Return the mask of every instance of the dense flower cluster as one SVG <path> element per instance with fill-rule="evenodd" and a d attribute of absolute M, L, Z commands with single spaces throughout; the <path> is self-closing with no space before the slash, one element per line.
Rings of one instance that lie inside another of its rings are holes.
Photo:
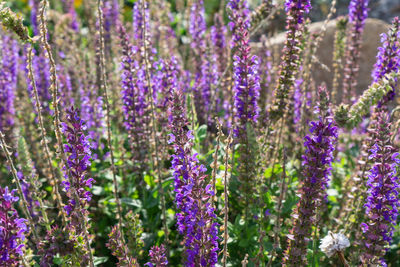
<path fill-rule="evenodd" d="M 195 78 L 193 88 L 195 99 L 194 98 L 198 118 L 201 124 L 209 123 L 209 111 L 211 104 L 210 100 L 211 96 L 211 84 L 215 84 L 215 80 L 213 80 L 212 72 L 211 59 L 207 51 L 208 49 L 206 39 L 206 34 L 207 28 L 205 18 L 205 13 L 203 0 L 200 0 L 193 3 L 190 10 L 190 17 L 189 32 L 192 40 L 191 47 L 196 60 L 194 68 L 195 73 L 194 74 Z"/>
<path fill-rule="evenodd" d="M 38 35 L 39 31 L 38 30 L 38 23 L 37 18 L 39 5 L 39 1 L 37 0 L 29 0 L 29 5 L 31 9 L 30 16 L 30 21 L 31 19 L 33 33 L 35 36 Z"/>
<path fill-rule="evenodd" d="M 372 73 L 373 82 L 377 82 L 386 74 L 390 73 L 394 71 L 398 71 L 400 66 L 400 33 L 399 29 L 400 23 L 398 16 L 393 20 L 392 27 L 388 33 L 388 34 L 383 33 L 381 36 L 381 40 L 382 46 L 378 48 L 378 53 L 376 57 L 377 60 L 374 66 L 374 69 Z M 393 100 L 395 93 L 394 91 L 395 85 L 393 85 L 391 93 L 390 91 L 380 103 L 381 105 L 388 101 Z"/>
<path fill-rule="evenodd" d="M 344 70 L 345 71 L 343 79 L 343 101 L 346 103 L 350 103 L 351 98 L 355 96 L 355 91 L 357 84 L 357 79 L 358 77 L 360 52 L 362 41 L 362 36 L 366 20 L 368 16 L 368 4 L 369 0 L 351 0 L 349 7 L 349 18 L 350 30 L 347 39 L 346 62 Z"/>
<path fill-rule="evenodd" d="M 113 256 L 117 257 L 119 262 L 118 262 L 117 266 L 139 266 L 137 263 L 135 258 L 131 257 L 132 256 L 127 253 L 128 252 L 128 248 L 126 246 L 122 241 L 121 234 L 121 232 L 118 225 L 115 225 L 112 229 L 109 235 L 109 241 L 106 245 L 111 251 Z"/>
<path fill-rule="evenodd" d="M 235 129 L 237 137 L 240 139 L 246 134 L 246 126 L 248 122 L 252 123 L 256 123 L 259 113 L 259 109 L 257 103 L 260 87 L 260 79 L 258 71 L 258 60 L 256 56 L 252 56 L 250 52 L 249 37 L 250 39 L 249 32 L 250 25 L 249 16 L 249 10 L 247 5 L 247 1 L 239 0 L 233 0 L 228 3 L 228 7 L 231 13 L 229 26 L 233 33 L 232 42 L 232 48 L 234 51 L 234 63 L 233 61 L 234 71 L 233 75 L 234 83 L 234 101 L 236 122 Z"/>
<path fill-rule="evenodd" d="M 310 12 L 311 7 L 310 0 L 285 0 L 285 9 L 287 13 L 286 31 L 286 40 L 284 48 L 282 52 L 283 54 L 278 75 L 277 87 L 274 95 L 275 99 L 270 111 L 270 118 L 275 120 L 281 117 L 287 106 L 289 100 L 291 87 L 293 87 L 295 77 L 299 67 L 300 41 L 300 37 L 304 29 L 304 25 L 305 15 Z"/>
<path fill-rule="evenodd" d="M 391 108 L 400 75 L 400 20 L 396 17 L 389 32 L 382 35 L 370 86 L 357 99 L 355 94 L 362 36 L 370 0 L 349 0 L 349 16 L 337 19 L 332 59 L 322 63 L 317 54 L 332 51 L 321 42 L 324 33 L 336 22 L 329 22 L 336 9 L 334 0 L 324 23 L 313 25 L 307 16 L 311 8 L 311 0 L 231 0 L 227 1 L 183 0 L 96 0 L 91 1 L 59 0 L 0 0 L 0 151 L 0 186 L 17 187 L 19 199 L 6 188 L 0 187 L 0 266 L 91 266 L 102 265 L 133 266 L 245 266 L 308 266 L 324 266 L 341 263 L 346 266 L 395 264 L 400 258 L 399 247 L 389 244 L 398 237 L 399 181 L 400 160 L 395 146 L 400 126 L 400 108 Z M 286 28 L 282 48 L 271 38 Z M 276 23 L 277 14 L 286 18 L 286 23 Z M 329 91 L 336 102 L 330 107 L 328 97 Z M 333 84 L 328 92 L 323 88 L 320 84 Z M 337 125 L 344 128 L 340 135 L 339 145 Z M 27 220 L 17 217 L 20 208 Z M 370 53 L 364 56 L 369 59 L 376 55 Z"/>
<path fill-rule="evenodd" d="M 0 131 L 10 130 L 10 126 L 14 125 L 14 117 L 15 113 L 14 102 L 16 94 L 17 84 L 18 66 L 19 54 L 19 48 L 17 41 L 12 40 L 11 36 L 7 35 L 3 35 L 0 40 L 0 69 L 1 67 L 0 76 Z"/>
<path fill-rule="evenodd" d="M 400 202 L 398 199 L 399 189 L 399 183 L 397 173 L 397 169 L 400 163 L 398 156 L 397 149 L 390 143 L 390 123 L 385 111 L 379 111 L 377 118 L 377 134 L 375 142 L 371 150 L 371 154 L 369 158 L 373 161 L 372 167 L 369 172 L 367 184 L 367 195 L 365 207 L 367 222 L 360 224 L 363 231 L 364 254 L 362 256 L 363 263 L 369 265 L 378 265 L 383 263 L 381 257 L 385 255 L 387 246 L 391 243 L 394 227 L 396 224 Z"/>
<path fill-rule="evenodd" d="M 147 139 L 148 141 L 148 135 L 146 125 L 149 121 L 148 112 L 148 106 L 146 101 L 147 89 L 145 85 L 145 73 L 143 67 L 140 67 L 136 57 L 138 52 L 136 47 L 132 46 L 129 41 L 129 38 L 124 27 L 120 24 L 118 27 L 123 55 L 121 65 L 123 70 L 121 78 L 122 89 L 121 93 L 123 102 L 124 122 L 126 128 L 130 136 L 131 141 L 131 145 L 134 150 L 137 157 L 137 162 L 141 162 L 145 160 L 145 155 L 149 149 Z"/>
<path fill-rule="evenodd" d="M 303 103 L 304 98 L 303 100 L 302 88 L 303 80 L 301 79 L 297 79 L 295 82 L 295 89 L 293 98 L 294 110 L 293 115 L 294 113 L 293 120 L 294 125 L 295 123 L 296 131 L 298 131 L 298 125 L 301 121 L 301 115 Z"/>
<path fill-rule="evenodd" d="M 82 120 L 86 122 L 86 124 L 88 131 L 88 136 L 91 141 L 91 148 L 94 150 L 101 149 L 100 143 L 100 139 L 103 135 L 105 131 L 105 112 L 103 108 L 103 97 L 99 95 L 96 91 L 94 86 L 90 84 L 88 88 L 81 90 L 81 114 Z M 93 155 L 95 160 L 96 155 Z"/>
<path fill-rule="evenodd" d="M 64 171 L 66 180 L 63 181 L 63 185 L 69 199 L 69 203 L 64 207 L 68 214 L 76 213 L 77 206 L 81 208 L 80 212 L 86 215 L 86 211 L 85 207 L 91 199 L 91 194 L 86 188 L 91 188 L 94 181 L 94 178 L 88 178 L 87 170 L 90 165 L 91 153 L 91 149 L 89 140 L 85 134 L 86 126 L 77 113 L 79 111 L 72 107 L 66 111 L 65 121 L 63 124 L 63 132 L 66 138 L 67 144 L 64 145 L 64 149 L 68 156 L 67 164 L 64 168 Z M 76 202 L 74 191 L 75 191 L 79 199 L 79 206 Z M 79 217 L 73 218 L 78 219 Z"/>
<path fill-rule="evenodd" d="M 311 229 L 315 222 L 316 208 L 321 205 L 326 196 L 325 190 L 328 184 L 334 149 L 337 138 L 337 128 L 334 123 L 333 119 L 330 115 L 330 111 L 324 107 L 327 101 L 323 98 L 327 96 L 323 89 L 320 92 L 320 101 L 318 106 L 319 112 L 319 120 L 310 123 L 310 134 L 305 137 L 304 145 L 306 149 L 302 161 L 304 179 L 303 177 L 299 191 L 300 199 L 295 210 L 293 218 L 295 218 L 293 228 L 288 236 L 289 240 L 288 248 L 285 254 L 285 263 L 289 266 L 302 265 L 307 266 L 307 249 L 308 241 L 311 236 Z"/>
<path fill-rule="evenodd" d="M 151 258 L 150 262 L 147 263 L 146 266 L 151 267 L 164 267 L 168 266 L 168 261 L 165 255 L 166 250 L 163 244 L 159 247 L 160 246 L 153 246 L 149 252 L 150 260 Z"/>
<path fill-rule="evenodd" d="M 72 234 L 62 229 L 57 226 L 53 226 L 46 234 L 45 238 L 40 242 L 39 247 L 39 252 L 42 257 L 40 261 L 40 267 L 49 267 L 53 266 L 54 262 L 53 261 L 55 256 L 57 255 L 61 256 L 73 254 L 74 250 L 74 240 L 69 238 L 68 234 Z"/>
<path fill-rule="evenodd" d="M 62 0 L 63 5 L 65 13 L 69 15 L 70 19 L 70 25 L 71 29 L 75 31 L 79 31 L 79 24 L 77 20 L 77 15 L 76 11 L 74 7 L 74 1 L 72 0 Z"/>
<path fill-rule="evenodd" d="M 213 208 L 209 200 L 214 194 L 211 187 L 207 182 L 205 173 L 206 169 L 203 165 L 200 165 L 196 154 L 192 154 L 193 138 L 192 132 L 188 128 L 188 122 L 186 116 L 186 110 L 182 93 L 179 89 L 175 89 L 170 104 L 170 111 L 169 116 L 171 133 L 169 142 L 173 144 L 173 148 L 175 153 L 172 157 L 172 167 L 175 184 L 175 201 L 179 211 L 176 216 L 177 220 L 177 226 L 179 233 L 183 235 L 186 249 L 186 261 L 185 266 L 214 266 L 217 264 L 218 252 L 218 235 L 217 224 L 215 221 L 216 216 Z"/>
<path fill-rule="evenodd" d="M 143 0 L 139 0 L 134 3 L 133 8 L 132 19 L 133 17 L 133 35 L 135 42 L 135 46 L 136 44 L 139 48 L 143 46 L 144 37 L 143 26 L 145 20 L 146 22 L 146 28 L 149 29 L 150 14 L 149 11 L 147 1 Z M 145 14 L 146 18 L 143 17 L 142 7 L 144 3 L 145 7 Z"/>
<path fill-rule="evenodd" d="M 0 266 L 10 266 L 12 267 L 21 266 L 21 256 L 23 256 L 23 252 L 25 236 L 24 233 L 27 232 L 26 220 L 19 217 L 17 211 L 13 207 L 13 203 L 17 202 L 20 199 L 18 197 L 14 196 L 15 190 L 9 191 L 8 187 L 4 188 L 0 187 Z"/>

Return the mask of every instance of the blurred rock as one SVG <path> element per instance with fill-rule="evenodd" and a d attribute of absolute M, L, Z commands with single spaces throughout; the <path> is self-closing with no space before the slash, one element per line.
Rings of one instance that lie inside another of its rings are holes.
<path fill-rule="evenodd" d="M 361 57 L 359 61 L 360 69 L 358 80 L 358 94 L 360 94 L 371 84 L 371 73 L 376 59 L 377 49 L 380 45 L 380 37 L 381 33 L 387 32 L 390 25 L 381 20 L 373 19 L 367 19 L 363 39 L 363 44 L 361 50 Z M 327 84 L 328 88 L 331 88 L 333 77 L 332 66 L 332 62 L 334 38 L 336 30 L 336 20 L 333 20 L 328 23 L 326 32 L 324 37 L 320 44 L 315 56 L 322 65 L 317 63 L 312 66 L 312 74 L 317 86 L 324 82 Z M 285 33 L 281 33 L 267 40 L 267 45 L 273 51 L 277 49 L 281 50 L 285 41 Z M 310 25 L 310 32 L 315 33 L 319 32 L 324 22 L 317 22 Z M 254 49 L 261 49 L 261 43 L 254 43 Z M 328 68 L 323 67 L 324 64 Z"/>
<path fill-rule="evenodd" d="M 370 12 L 372 16 L 380 18 L 390 23 L 395 16 L 400 16 L 400 1 L 398 0 L 381 0 L 378 5 L 374 8 L 373 9 L 372 7 Z"/>

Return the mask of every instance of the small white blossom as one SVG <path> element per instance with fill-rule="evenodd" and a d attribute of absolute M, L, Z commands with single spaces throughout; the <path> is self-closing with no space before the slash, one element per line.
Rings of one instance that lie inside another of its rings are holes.
<path fill-rule="evenodd" d="M 336 252 L 341 251 L 350 246 L 350 243 L 347 237 L 341 232 L 337 234 L 329 231 L 328 235 L 324 237 L 321 241 L 320 249 L 323 252 L 329 257 L 330 257 L 336 253 Z"/>

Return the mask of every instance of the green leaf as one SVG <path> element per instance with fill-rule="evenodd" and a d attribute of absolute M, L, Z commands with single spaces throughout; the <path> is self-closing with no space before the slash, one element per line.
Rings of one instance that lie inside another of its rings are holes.
<path fill-rule="evenodd" d="M 94 265 L 96 266 L 106 262 L 108 261 L 108 257 L 96 257 L 95 255 L 93 262 L 94 260 Z"/>
<path fill-rule="evenodd" d="M 139 208 L 142 208 L 142 202 L 140 200 L 128 198 L 121 198 L 121 202 L 127 205 L 132 206 Z"/>
<path fill-rule="evenodd" d="M 196 131 L 196 135 L 200 143 L 204 141 L 206 137 L 207 133 L 207 125 L 201 125 Z"/>

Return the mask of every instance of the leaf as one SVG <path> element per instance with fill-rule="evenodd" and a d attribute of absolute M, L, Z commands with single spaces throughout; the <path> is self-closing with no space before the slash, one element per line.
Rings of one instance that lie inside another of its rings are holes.
<path fill-rule="evenodd" d="M 142 207 L 142 202 L 140 200 L 128 198 L 121 198 L 121 202 L 127 205 L 136 207 L 141 209 Z M 115 201 L 114 198 L 113 200 Z"/>
<path fill-rule="evenodd" d="M 196 135 L 200 143 L 201 143 L 205 140 L 207 133 L 207 125 L 201 125 L 196 131 Z"/>
<path fill-rule="evenodd" d="M 93 262 L 94 260 L 94 265 L 96 266 L 106 262 L 108 261 L 108 257 L 96 257 L 95 255 Z"/>

